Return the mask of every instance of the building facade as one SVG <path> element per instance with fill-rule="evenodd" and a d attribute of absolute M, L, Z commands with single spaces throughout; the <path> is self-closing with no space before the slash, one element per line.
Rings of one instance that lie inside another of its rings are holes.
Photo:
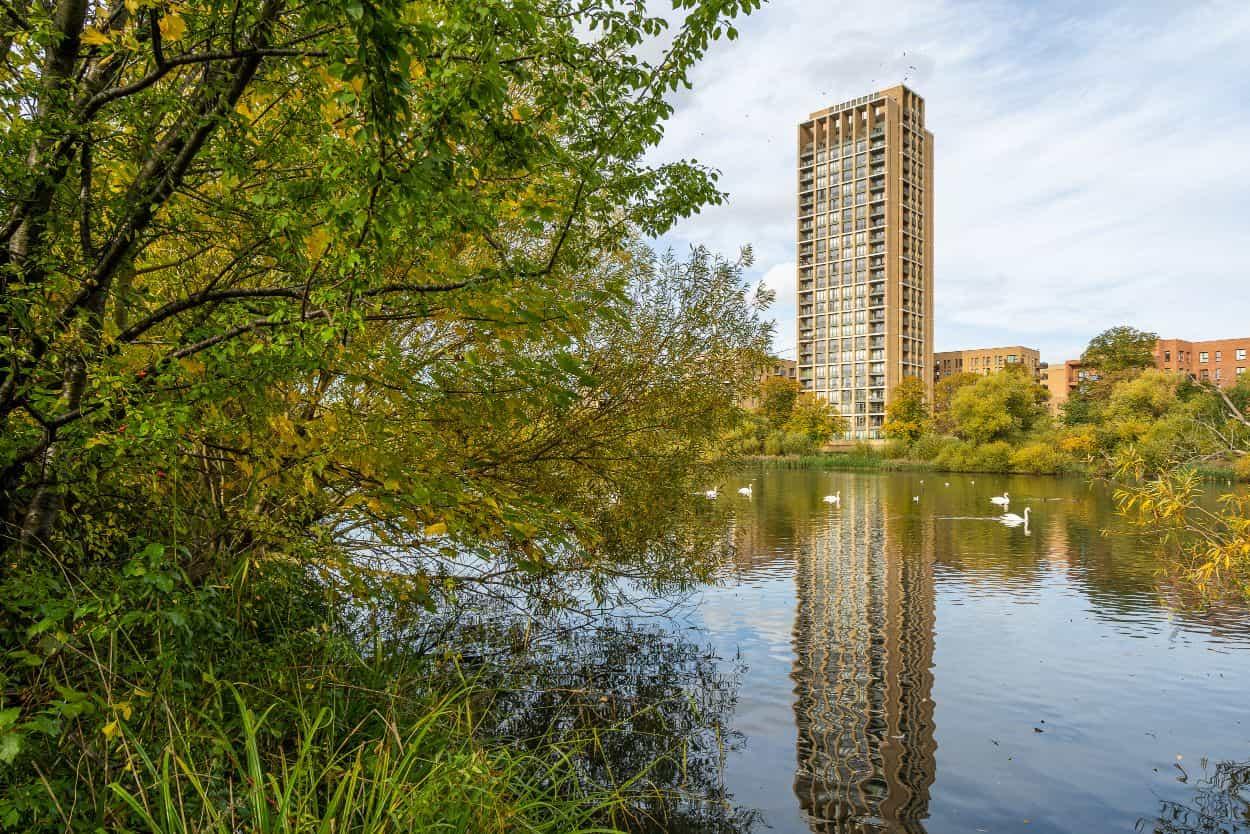
<path fill-rule="evenodd" d="M 1236 383 L 1238 377 L 1246 373 L 1250 365 L 1250 336 L 1240 338 L 1202 341 L 1189 341 L 1177 339 L 1161 339 L 1155 344 L 1155 367 L 1167 372 L 1182 373 L 1202 382 L 1211 382 L 1222 387 L 1228 387 Z"/>
<path fill-rule="evenodd" d="M 1041 371 L 1040 378 L 1042 384 L 1048 389 L 1050 396 L 1047 404 L 1051 413 L 1057 415 L 1075 390 L 1088 379 L 1097 378 L 1094 374 L 1084 369 L 1080 360 L 1068 360 L 1062 363 L 1051 364 Z"/>
<path fill-rule="evenodd" d="M 933 368 L 935 382 L 958 373 L 972 373 L 982 375 L 988 375 L 1009 367 L 1023 367 L 1032 377 L 1037 378 L 1041 369 L 1040 353 L 1038 350 L 1017 345 L 1013 346 L 938 352 L 934 354 Z"/>
<path fill-rule="evenodd" d="M 798 307 L 797 322 L 798 376 L 803 388 L 830 402 L 847 421 L 850 439 L 878 439 L 893 388 L 905 377 L 920 377 L 931 389 L 933 345 L 933 135 L 924 128 L 924 100 L 901 85 L 812 113 L 798 128 Z"/>

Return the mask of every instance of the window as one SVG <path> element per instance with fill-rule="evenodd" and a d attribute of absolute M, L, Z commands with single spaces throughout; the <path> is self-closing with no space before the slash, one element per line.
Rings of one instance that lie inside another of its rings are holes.
<path fill-rule="evenodd" d="M 1246 349 L 1237 349 L 1235 353 L 1237 361 L 1242 361 L 1246 359 Z"/>
<path fill-rule="evenodd" d="M 1200 373 L 1200 377 L 1202 381 L 1209 381 L 1209 370 L 1203 369 Z"/>
<path fill-rule="evenodd" d="M 1207 363 L 1209 359 L 1209 353 L 1204 351 L 1199 353 L 1199 363 Z"/>
<path fill-rule="evenodd" d="M 1214 377 L 1216 381 L 1220 381 L 1222 377 L 1221 373 L 1222 369 L 1216 368 L 1214 373 Z"/>
<path fill-rule="evenodd" d="M 1236 370 L 1236 375 L 1240 376 L 1241 375 L 1245 373 L 1245 367 L 1238 367 Z"/>
<path fill-rule="evenodd" d="M 1164 363 L 1170 363 L 1171 357 L 1170 351 L 1164 351 Z"/>
<path fill-rule="evenodd" d="M 1218 363 L 1222 361 L 1222 351 L 1217 350 L 1215 353 L 1215 362 Z"/>

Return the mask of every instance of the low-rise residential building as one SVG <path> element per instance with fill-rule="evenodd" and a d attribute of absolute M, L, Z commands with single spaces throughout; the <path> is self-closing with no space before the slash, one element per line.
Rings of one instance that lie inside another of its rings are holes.
<path fill-rule="evenodd" d="M 1160 339 L 1155 346 L 1155 363 L 1157 368 L 1166 372 L 1181 373 L 1201 382 L 1210 382 L 1225 388 L 1236 383 L 1238 377 L 1246 372 L 1250 365 L 1250 336 L 1240 338 L 1200 341 L 1190 341 L 1178 339 Z"/>
<path fill-rule="evenodd" d="M 1048 365 L 1041 372 L 1041 382 L 1048 390 L 1050 394 L 1048 406 L 1052 414 L 1058 414 L 1073 392 L 1088 379 L 1097 378 L 1096 374 L 1083 368 L 1082 363 L 1077 359 Z"/>
<path fill-rule="evenodd" d="M 1040 354 L 1038 350 L 1017 345 L 1017 346 L 982 348 L 963 350 L 938 352 L 934 354 L 934 382 L 939 381 L 944 378 L 963 372 L 984 375 L 988 375 L 1012 366 L 1021 366 L 1036 378 L 1040 369 Z"/>

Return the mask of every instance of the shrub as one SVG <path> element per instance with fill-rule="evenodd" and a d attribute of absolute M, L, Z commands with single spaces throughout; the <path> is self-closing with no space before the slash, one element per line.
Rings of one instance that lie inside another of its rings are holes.
<path fill-rule="evenodd" d="M 987 472 L 1006 472 L 1011 470 L 1013 449 L 1011 445 L 1005 441 L 995 441 L 982 445 L 976 449 L 974 457 L 974 467 L 976 471 Z"/>
<path fill-rule="evenodd" d="M 952 438 L 943 438 L 939 451 L 933 459 L 938 469 L 953 471 L 972 471 L 976 468 L 974 462 L 976 447 L 970 442 Z"/>
<path fill-rule="evenodd" d="M 883 447 L 882 454 L 886 459 L 895 460 L 907 458 L 911 449 L 911 444 L 904 440 L 892 440 Z"/>
<path fill-rule="evenodd" d="M 1035 474 L 1057 474 L 1070 468 L 1072 462 L 1054 442 L 1036 440 L 1025 444 L 1011 455 L 1010 464 L 1011 471 Z"/>
<path fill-rule="evenodd" d="M 1243 455 L 1234 462 L 1234 473 L 1236 480 L 1250 482 L 1250 455 Z"/>
<path fill-rule="evenodd" d="M 804 431 L 786 431 L 783 436 L 783 445 L 786 454 L 799 455 L 807 455 L 814 454 L 819 448 L 819 442 Z"/>
<path fill-rule="evenodd" d="M 1091 426 L 1081 426 L 1064 434 L 1059 441 L 1059 448 L 1068 455 L 1080 459 L 1084 459 L 1092 456 L 1098 447 L 1098 439 L 1096 430 Z"/>
<path fill-rule="evenodd" d="M 769 433 L 764 439 L 763 444 L 763 454 L 771 456 L 777 456 L 785 453 L 785 434 L 779 431 Z"/>
<path fill-rule="evenodd" d="M 931 461 L 937 458 L 949 438 L 940 435 L 926 434 L 910 446 L 910 456 L 918 460 Z"/>

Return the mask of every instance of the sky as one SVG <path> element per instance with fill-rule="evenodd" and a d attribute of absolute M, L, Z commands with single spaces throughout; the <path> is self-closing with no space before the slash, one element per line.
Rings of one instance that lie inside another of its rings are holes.
<path fill-rule="evenodd" d="M 952 2 L 948 0 L 775 0 L 739 23 L 740 39 L 716 44 L 693 74 L 693 90 L 682 92 L 656 159 L 692 158 L 719 170 L 728 201 L 681 223 L 658 242 L 680 252 L 697 243 L 731 256 L 750 243 L 756 259 L 748 277 L 776 289 L 777 353 L 794 357 L 796 125 L 812 111 L 902 82 L 926 99 L 926 127 L 935 134 L 935 349 L 940 350 L 1019 344 L 1040 349 L 1045 362 L 1077 357 L 1093 334 L 1124 323 L 1171 338 L 1225 338 L 1250 335 L 1250 2 Z"/>

